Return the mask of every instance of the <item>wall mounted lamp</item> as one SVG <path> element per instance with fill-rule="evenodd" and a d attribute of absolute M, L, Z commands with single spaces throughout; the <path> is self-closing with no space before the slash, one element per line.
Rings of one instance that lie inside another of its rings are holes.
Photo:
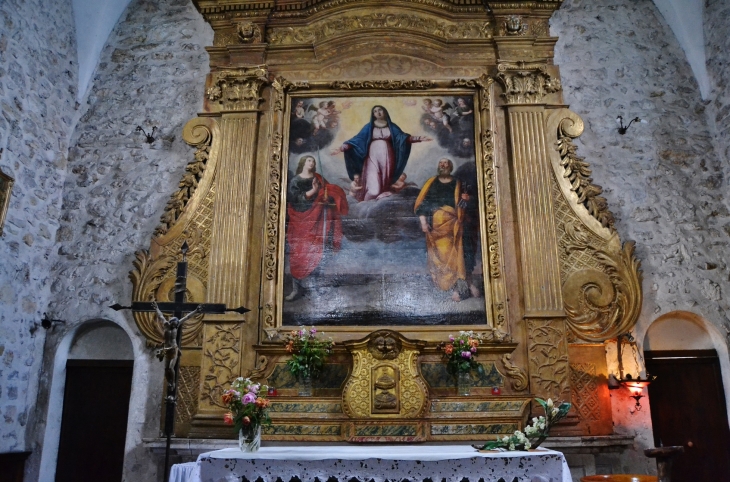
<path fill-rule="evenodd" d="M 142 127 L 138 125 L 135 130 L 135 132 L 142 132 L 145 137 L 145 142 L 149 144 L 150 144 L 154 143 L 155 139 L 154 134 L 157 129 L 156 126 L 153 126 L 151 132 L 148 134 Z"/>
<path fill-rule="evenodd" d="M 637 369 L 640 371 L 642 365 L 639 362 L 638 348 L 634 337 L 628 332 L 617 337 L 617 353 L 619 372 L 619 376 L 618 380 L 612 373 L 609 377 L 608 385 L 609 389 L 615 389 L 623 386 L 629 390 L 631 394 L 630 396 L 635 399 L 636 403 L 632 414 L 641 409 L 640 399 L 644 396 L 642 391 L 657 377 L 647 373 L 645 378 L 642 378 L 639 373 L 635 379 L 630 373 L 624 376 L 623 363 L 623 344 L 629 344 L 632 350 Z"/>
<path fill-rule="evenodd" d="M 58 324 L 65 324 L 66 322 L 65 320 L 55 319 L 50 318 L 46 313 L 44 313 L 40 323 L 35 322 L 31 325 L 29 330 L 31 335 L 35 334 L 39 327 L 42 327 L 47 330 L 53 327 Z"/>
<path fill-rule="evenodd" d="M 623 117 L 619 115 L 616 120 L 616 121 L 619 125 L 618 130 L 619 134 L 624 135 L 632 124 L 635 122 L 644 123 L 646 125 L 647 121 L 638 117 L 634 117 L 636 118 L 630 120 L 628 124 L 624 126 L 623 121 Z"/>
<path fill-rule="evenodd" d="M 55 319 L 50 318 L 45 312 L 44 315 L 41 321 L 41 326 L 45 329 L 49 329 L 57 324 L 65 324 L 66 322 L 65 320 Z"/>

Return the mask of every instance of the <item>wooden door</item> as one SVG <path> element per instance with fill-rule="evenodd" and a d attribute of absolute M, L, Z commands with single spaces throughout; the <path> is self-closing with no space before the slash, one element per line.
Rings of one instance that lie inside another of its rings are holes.
<path fill-rule="evenodd" d="M 56 482 L 121 482 L 122 472 L 132 378 L 133 361 L 69 360 L 67 364 L 67 372 L 56 478 Z"/>
<path fill-rule="evenodd" d="M 649 386 L 649 398 L 655 446 L 684 446 L 686 452 L 677 456 L 674 461 L 672 482 L 703 482 L 730 480 L 730 433 L 719 361 L 715 350 L 694 350 L 690 351 L 647 351 L 645 355 L 647 371 L 658 378 Z"/>

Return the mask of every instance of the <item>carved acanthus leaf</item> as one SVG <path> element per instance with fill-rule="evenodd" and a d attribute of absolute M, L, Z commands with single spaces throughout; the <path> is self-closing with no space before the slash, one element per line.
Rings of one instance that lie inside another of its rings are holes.
<path fill-rule="evenodd" d="M 621 249 L 614 252 L 590 244 L 585 233 L 571 223 L 565 225 L 566 239 L 564 248 L 568 254 L 577 251 L 589 251 L 602 265 L 603 270 L 583 269 L 572 273 L 566 280 L 563 286 L 563 294 L 568 325 L 577 337 L 591 342 L 601 342 L 631 330 L 635 325 L 641 310 L 642 296 L 640 263 L 634 255 L 634 242 L 625 242 Z"/>
<path fill-rule="evenodd" d="M 333 89 L 348 90 L 368 89 L 391 90 L 418 90 L 431 88 L 435 86 L 435 82 L 428 80 L 412 80 L 408 81 L 396 80 L 374 80 L 370 81 L 333 81 L 328 86 Z"/>
<path fill-rule="evenodd" d="M 133 285 L 132 301 L 156 301 L 161 302 L 172 301 L 174 295 L 176 255 L 168 253 L 178 253 L 183 239 L 187 239 L 189 246 L 187 257 L 189 264 L 189 269 L 186 286 L 186 300 L 192 302 L 201 302 L 205 300 L 206 289 L 205 285 L 198 277 L 199 272 L 196 268 L 207 265 L 207 252 L 202 233 L 197 228 L 184 232 L 177 242 L 173 244 L 177 249 L 166 249 L 154 259 L 147 250 L 141 250 L 135 253 L 137 258 L 133 263 L 134 269 L 128 274 Z M 158 319 L 154 313 L 144 312 L 135 312 L 133 316 L 138 327 L 147 339 L 148 346 L 156 346 L 163 342 L 163 332 Z M 202 329 L 202 314 L 188 320 L 185 324 L 182 335 L 182 346 L 188 346 L 199 343 L 198 336 Z"/>
<path fill-rule="evenodd" d="M 363 15 L 345 16 L 316 22 L 311 25 L 303 27 L 283 27 L 270 29 L 267 33 L 267 42 L 273 45 L 311 44 L 330 38 L 359 31 L 377 29 L 388 29 L 388 31 L 400 31 L 424 33 L 442 39 L 450 40 L 461 39 L 488 39 L 492 37 L 492 29 L 489 21 L 463 22 L 447 22 L 416 14 L 394 14 L 374 13 Z"/>
<path fill-rule="evenodd" d="M 155 300 L 155 292 L 162 282 L 169 269 L 174 265 L 175 259 L 164 255 L 153 260 L 146 249 L 135 252 L 136 258 L 133 262 L 134 269 L 129 272 L 129 277 L 132 282 L 133 288 L 132 299 L 136 301 L 150 301 Z M 163 342 L 162 328 L 153 316 L 146 313 L 137 313 L 134 317 L 138 327 L 147 340 L 148 346 L 156 346 Z"/>
<path fill-rule="evenodd" d="M 558 92 L 562 89 L 560 80 L 552 76 L 548 73 L 546 65 L 522 63 L 515 64 L 503 63 L 498 66 L 499 72 L 496 77 L 500 82 L 504 89 L 503 96 L 508 104 L 520 104 L 541 103 L 547 94 Z"/>
<path fill-rule="evenodd" d="M 583 204 L 590 213 L 596 219 L 605 227 L 615 232 L 614 217 L 608 208 L 607 200 L 599 194 L 603 192 L 601 186 L 593 184 L 592 173 L 588 163 L 581 157 L 577 156 L 577 147 L 573 142 L 570 129 L 564 129 L 562 122 L 558 129 L 558 140 L 557 145 L 561 158 L 561 165 L 565 168 L 564 177 L 569 180 L 572 190 L 577 194 L 579 203 Z"/>
<path fill-rule="evenodd" d="M 211 81 L 206 92 L 206 98 L 212 103 L 216 104 L 223 110 L 239 110 L 248 111 L 257 110 L 260 102 L 262 101 L 261 92 L 262 86 L 268 83 L 268 73 L 265 67 L 260 67 L 221 71 L 211 74 Z"/>
<path fill-rule="evenodd" d="M 161 223 L 154 232 L 154 236 L 161 236 L 167 233 L 177 221 L 183 213 L 205 172 L 209 158 L 213 135 L 207 126 L 199 124 L 194 126 L 191 131 L 190 144 L 196 147 L 194 158 L 187 166 L 184 174 L 178 186 L 178 190 L 173 194 L 166 205 L 165 210 L 161 218 Z"/>
<path fill-rule="evenodd" d="M 246 372 L 244 376 L 252 379 L 253 380 L 263 380 L 268 367 L 269 359 L 264 355 L 260 355 L 257 359 L 256 367 Z"/>
<path fill-rule="evenodd" d="M 504 354 L 501 360 L 507 373 L 507 376 L 513 379 L 512 384 L 512 388 L 516 391 L 525 391 L 528 387 L 528 379 L 525 372 L 511 362 L 512 354 Z"/>

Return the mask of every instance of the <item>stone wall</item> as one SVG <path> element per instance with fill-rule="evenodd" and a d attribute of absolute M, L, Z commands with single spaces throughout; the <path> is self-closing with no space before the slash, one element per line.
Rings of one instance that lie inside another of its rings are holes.
<path fill-rule="evenodd" d="M 704 17 L 705 21 L 705 38 L 707 61 L 707 68 L 710 75 L 713 88 L 710 105 L 711 121 L 715 126 L 715 139 L 719 155 L 724 164 L 724 177 L 726 181 L 730 178 L 730 93 L 727 88 L 730 83 L 730 39 L 727 28 L 730 23 L 730 4 L 723 0 L 706 0 Z M 726 224 L 722 227 L 726 234 L 730 237 L 730 224 Z M 730 207 L 730 196 L 726 196 L 726 207 Z"/>
<path fill-rule="evenodd" d="M 635 240 L 644 275 L 644 305 L 636 330 L 638 340 L 642 341 L 649 324 L 662 314 L 677 310 L 689 311 L 700 315 L 724 334 L 730 326 L 730 306 L 722 294 L 730 293 L 728 277 L 728 226 L 730 215 L 724 203 L 728 186 L 723 171 L 728 165 L 718 157 L 713 145 L 714 127 L 710 121 L 691 70 L 677 41 L 651 0 L 566 0 L 551 20 L 551 33 L 560 37 L 556 50 L 555 62 L 561 67 L 565 102 L 585 120 L 586 128 L 578 143 L 580 155 L 591 163 L 595 182 L 603 187 L 623 241 Z M 615 431 L 636 435 L 635 451 L 622 458 L 627 472 L 643 472 L 655 470 L 653 462 L 645 458 L 639 449 L 653 446 L 649 409 L 629 416 L 630 400 L 617 393 L 613 395 Z M 630 119 L 636 116 L 647 120 L 648 124 L 636 124 L 623 136 L 617 132 L 617 115 Z M 727 44 L 727 37 L 719 33 L 711 35 L 716 43 Z M 717 19 L 716 29 L 727 32 L 727 22 Z M 609 369 L 615 369 L 615 355 L 609 355 Z"/>
<path fill-rule="evenodd" d="M 0 158 L 0 170 L 16 179 L 0 245 L 0 452 L 26 450 L 25 434 L 29 408 L 35 403 L 38 384 L 36 375 L 40 367 L 45 330 L 38 328 L 44 312 L 57 315 L 47 308 L 52 277 L 49 273 L 55 253 L 54 243 L 61 209 L 61 190 L 64 183 L 68 142 L 74 124 L 77 75 L 76 50 L 71 2 L 67 0 L 7 0 L 0 3 L 0 148 L 5 149 Z"/>
<path fill-rule="evenodd" d="M 183 125 L 201 110 L 208 59 L 204 46 L 212 44 L 212 31 L 189 0 L 136 0 L 131 3 L 111 35 L 102 53 L 92 86 L 71 141 L 59 228 L 56 234 L 52 269 L 51 308 L 54 314 L 69 321 L 68 325 L 48 335 L 44 360 L 44 375 L 32 438 L 39 444 L 45 434 L 53 433 L 55 421 L 42 418 L 50 404 L 51 412 L 60 410 L 60 399 L 53 392 L 54 357 L 63 355 L 68 337 L 83 323 L 95 319 L 107 319 L 119 324 L 131 338 L 135 352 L 135 369 L 125 463 L 125 480 L 155 480 L 156 468 L 141 438 L 158 436 L 162 382 L 162 367 L 128 315 L 114 312 L 107 307 L 115 302 L 128 303 L 131 298 L 131 286 L 128 277 L 135 251 L 147 248 L 169 196 L 173 193 L 194 151 L 181 138 Z M 55 459 L 35 459 L 31 460 L 28 480 L 43 480 L 55 463 Z M 139 124 L 147 133 L 157 126 L 154 143 L 147 144 L 143 135 L 135 130 Z"/>

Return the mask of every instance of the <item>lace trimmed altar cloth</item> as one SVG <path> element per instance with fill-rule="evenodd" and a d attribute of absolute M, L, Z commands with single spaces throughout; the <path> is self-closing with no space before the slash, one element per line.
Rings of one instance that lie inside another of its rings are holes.
<path fill-rule="evenodd" d="M 570 470 L 562 453 L 545 449 L 526 452 L 479 452 L 470 446 L 456 445 L 406 445 L 402 446 L 347 446 L 263 447 L 256 453 L 244 453 L 236 449 L 226 449 L 202 454 L 198 457 L 196 470 L 190 482 L 255 482 L 260 478 L 265 482 L 276 482 L 278 478 L 286 482 L 297 476 L 302 482 L 326 482 L 333 477 L 340 482 L 349 482 L 353 477 L 362 482 L 408 481 L 423 482 L 426 478 L 436 482 L 461 482 L 465 478 L 472 482 L 571 482 Z"/>

